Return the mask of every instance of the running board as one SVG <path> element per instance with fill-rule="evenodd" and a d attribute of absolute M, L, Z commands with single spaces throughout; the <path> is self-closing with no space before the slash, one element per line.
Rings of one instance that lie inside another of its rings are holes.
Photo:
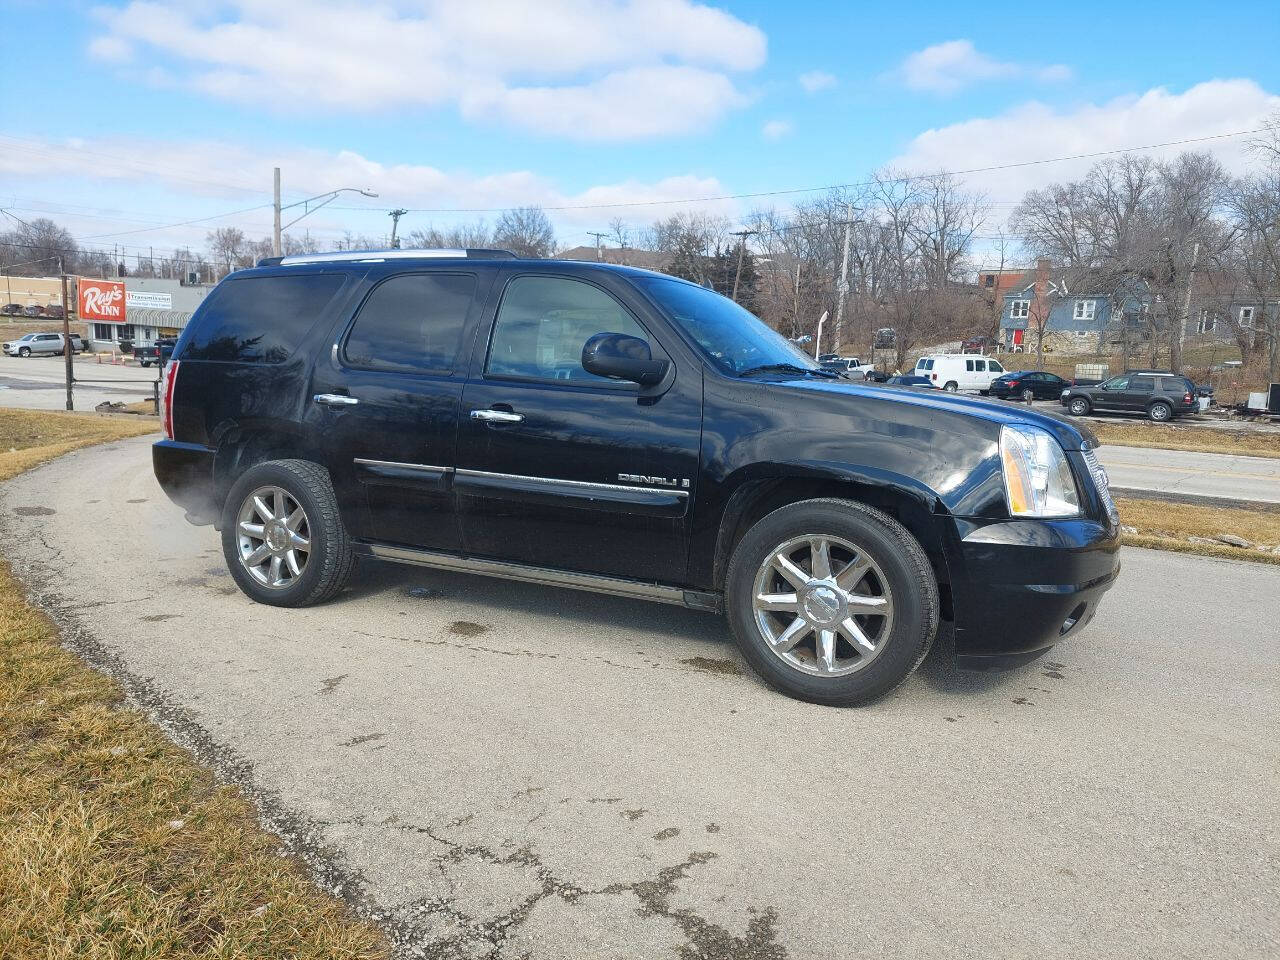
<path fill-rule="evenodd" d="M 356 542 L 353 546 L 355 552 L 384 560 L 458 572 L 470 573 L 517 581 L 677 605 L 703 611 L 720 612 L 722 603 L 720 595 L 709 591 L 696 591 L 660 584 L 514 563 L 463 557 L 456 555 L 376 543 Z"/>

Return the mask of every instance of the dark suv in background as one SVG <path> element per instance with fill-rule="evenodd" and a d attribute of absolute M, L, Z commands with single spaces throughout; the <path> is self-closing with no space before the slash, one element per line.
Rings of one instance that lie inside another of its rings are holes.
<path fill-rule="evenodd" d="M 1068 386 L 1061 391 L 1060 401 L 1072 415 L 1080 416 L 1093 412 L 1141 413 L 1158 422 L 1166 422 L 1196 410 L 1195 386 L 1186 378 L 1171 372 L 1153 371 L 1130 371 L 1092 386 Z"/>
<path fill-rule="evenodd" d="M 641 270 L 597 263 L 521 260 L 501 251 L 389 251 L 271 258 L 225 279 L 201 304 L 176 346 L 163 378 L 165 439 L 154 446 L 154 470 L 165 491 L 197 522 L 216 523 L 229 569 L 246 595 L 268 605 L 303 606 L 327 600 L 343 588 L 355 555 L 724 611 L 745 658 L 773 685 L 794 696 L 827 704 L 855 704 L 881 697 L 907 677 L 926 655 L 941 619 L 953 620 L 956 652 L 968 666 L 1008 665 L 1036 656 L 1086 624 L 1118 572 L 1118 522 L 1089 431 L 1051 415 L 935 392 L 894 391 L 837 378 L 731 300 L 689 282 Z"/>

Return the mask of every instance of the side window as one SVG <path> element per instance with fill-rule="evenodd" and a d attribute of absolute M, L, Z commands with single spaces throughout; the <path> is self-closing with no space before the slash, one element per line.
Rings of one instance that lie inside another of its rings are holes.
<path fill-rule="evenodd" d="M 979 359 L 974 361 L 974 369 L 978 372 L 987 372 L 987 364 L 985 360 Z"/>
<path fill-rule="evenodd" d="M 966 365 L 965 368 L 967 372 L 973 372 L 975 369 L 975 365 L 974 360 L 968 358 L 965 362 Z"/>
<path fill-rule="evenodd" d="M 1123 390 L 1128 388 L 1131 378 L 1124 376 L 1112 378 L 1112 379 L 1103 384 L 1103 388 L 1111 390 Z"/>
<path fill-rule="evenodd" d="M 1138 376 L 1132 378 L 1129 389 L 1136 391 L 1153 391 L 1155 388 L 1155 380 L 1151 377 Z"/>
<path fill-rule="evenodd" d="M 988 365 L 989 372 L 1004 373 L 1004 369 L 1001 364 L 996 361 L 992 360 L 988 361 L 989 367 Z"/>
<path fill-rule="evenodd" d="M 424 273 L 394 276 L 378 284 L 362 305 L 344 344 L 344 360 L 354 367 L 405 372 L 451 372 L 456 360 L 465 321 L 476 287 L 476 276 L 469 274 Z"/>
<path fill-rule="evenodd" d="M 598 333 L 620 333 L 648 340 L 647 334 L 614 298 L 590 284 L 566 278 L 523 275 L 512 280 L 505 291 L 495 323 L 485 373 L 492 376 L 566 381 L 625 387 L 617 381 L 589 374 L 581 365 L 581 352 L 587 340 Z"/>
<path fill-rule="evenodd" d="M 345 274 L 330 273 L 224 279 L 203 303 L 189 328 L 190 332 L 180 359 L 271 364 L 283 363 L 324 313 L 330 302 L 347 279 Z"/>
<path fill-rule="evenodd" d="M 933 358 L 929 358 L 923 361 L 923 369 L 928 370 L 932 370 L 935 362 Z"/>

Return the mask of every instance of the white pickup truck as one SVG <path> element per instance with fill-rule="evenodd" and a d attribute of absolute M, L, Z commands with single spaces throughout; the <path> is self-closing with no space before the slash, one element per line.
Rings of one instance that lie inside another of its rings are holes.
<path fill-rule="evenodd" d="M 863 364 L 858 357 L 842 357 L 835 355 L 825 355 L 818 360 L 823 368 L 836 371 L 844 374 L 853 380 L 865 379 L 869 373 L 875 369 L 875 364 Z"/>

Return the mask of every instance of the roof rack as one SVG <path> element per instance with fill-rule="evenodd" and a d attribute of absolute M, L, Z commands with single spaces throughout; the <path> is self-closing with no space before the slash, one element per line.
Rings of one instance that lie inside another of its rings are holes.
<path fill-rule="evenodd" d="M 345 262 L 356 263 L 375 263 L 389 260 L 447 258 L 497 259 L 513 259 L 518 256 L 512 251 L 497 249 L 471 248 L 454 248 L 450 249 L 395 249 L 314 253 L 262 258 L 257 261 L 257 267 Z"/>

